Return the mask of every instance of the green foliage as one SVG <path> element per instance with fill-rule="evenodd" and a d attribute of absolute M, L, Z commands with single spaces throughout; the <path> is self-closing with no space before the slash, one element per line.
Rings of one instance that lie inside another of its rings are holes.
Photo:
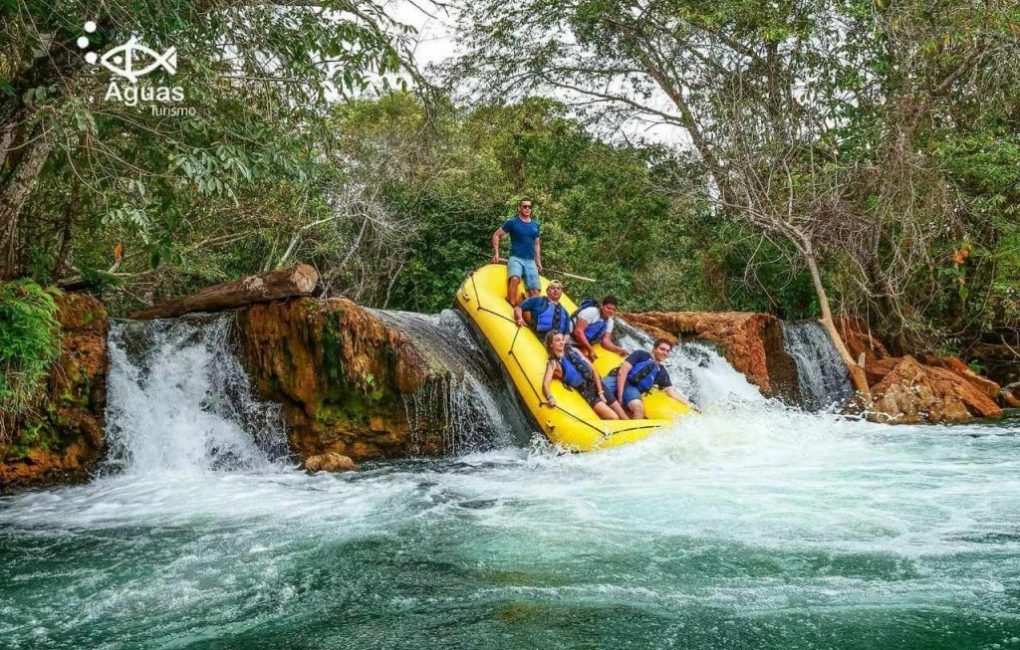
<path fill-rule="evenodd" d="M 364 161 L 384 151 L 391 168 L 405 171 L 379 184 L 389 212 L 409 219 L 406 261 L 389 289 L 388 306 L 431 312 L 449 307 L 455 290 L 467 273 L 491 257 L 490 236 L 513 213 L 520 198 L 531 197 L 542 229 L 543 263 L 550 269 L 598 278 L 596 285 L 564 278 L 575 296 L 620 294 L 627 309 L 693 307 L 703 300 L 696 290 L 678 293 L 663 290 L 663 259 L 673 258 L 683 234 L 684 222 L 675 219 L 674 210 L 697 210 L 696 202 L 678 202 L 656 179 L 669 176 L 679 163 L 660 148 L 613 146 L 600 141 L 567 116 L 561 103 L 535 97 L 514 105 L 487 105 L 467 113 L 441 107 L 430 126 L 423 106 L 407 95 L 393 95 L 376 102 L 360 102 L 342 109 L 339 126 Z M 681 261 L 672 271 L 671 280 L 691 271 L 695 277 L 687 283 L 696 286 L 700 272 Z"/>
<path fill-rule="evenodd" d="M 330 132 L 324 123 L 331 103 L 384 88 L 407 69 L 409 29 L 389 17 L 382 6 L 371 1 L 326 0 L 309 5 L 241 4 L 217 0 L 211 2 L 126 0 L 96 4 L 74 0 L 58 3 L 26 0 L 0 26 L 0 133 L 26 137 L 35 126 L 45 127 L 46 138 L 13 143 L 19 151 L 42 142 L 52 147 L 22 216 L 19 272 L 42 280 L 84 276 L 88 280 L 114 266 L 114 245 L 125 243 L 125 260 L 116 271 L 134 277 L 132 289 L 159 294 L 237 274 L 238 268 L 210 250 L 242 239 L 252 245 L 246 253 L 271 256 L 275 240 L 261 241 L 267 222 L 278 222 L 282 231 L 316 213 L 322 178 L 330 175 L 319 154 L 329 146 Z M 88 37 L 88 51 L 101 56 L 133 35 L 158 53 L 176 47 L 179 65 L 173 76 L 159 69 L 139 80 L 136 87 L 100 66 L 86 64 L 76 39 Z M 123 102 L 107 96 L 114 83 L 141 91 L 159 86 L 179 87 L 184 99 L 164 104 Z M 9 156 L 0 155 L 0 201 L 5 201 L 19 163 L 30 156 Z M 184 108 L 187 114 L 163 115 L 161 108 Z M 98 24 L 93 34 L 83 32 L 87 19 Z"/>
<path fill-rule="evenodd" d="M 768 311 L 790 318 L 818 315 L 819 305 L 792 228 L 810 241 L 835 309 L 866 317 L 876 332 L 920 347 L 957 349 L 1020 324 L 1020 85 L 1016 73 L 1020 16 L 1014 2 L 829 0 L 813 3 L 667 0 L 638 11 L 621 0 L 558 3 L 551 0 L 478 0 L 463 6 L 465 57 L 453 67 L 473 103 L 461 107 L 435 95 L 428 107 L 408 91 L 371 94 L 376 77 L 384 89 L 406 62 L 407 31 L 374 2 L 328 1 L 317 6 L 133 0 L 101 4 L 28 0 L 0 28 L 0 133 L 13 124 L 24 135 L 42 123 L 53 148 L 22 213 L 21 270 L 41 282 L 80 277 L 104 292 L 114 313 L 244 274 L 303 261 L 316 265 L 326 290 L 374 306 L 433 311 L 447 307 L 464 274 L 490 257 L 489 237 L 524 196 L 533 200 L 542 229 L 545 267 L 599 278 L 596 285 L 566 279 L 574 297 L 619 294 L 625 309 L 729 309 Z M 104 99 L 109 72 L 83 67 L 75 41 L 86 18 L 99 22 L 89 48 L 101 53 L 135 33 L 158 52 L 176 46 L 181 64 L 175 77 L 195 115 L 172 118 Z M 689 147 L 650 146 L 633 138 L 635 119 L 665 123 L 690 136 Z M 9 187 L 21 154 L 0 161 L 0 191 Z M 537 96 L 552 92 L 573 106 Z"/>
<path fill-rule="evenodd" d="M 825 0 L 807 3 L 724 0 L 713 3 L 670 0 L 635 7 L 617 0 L 565 3 L 548 0 L 479 0 L 466 4 L 460 23 L 467 51 L 449 70 L 453 78 L 487 101 L 554 92 L 568 99 L 602 131 L 641 121 L 674 126 L 697 155 L 684 182 L 666 185 L 702 196 L 711 209 L 673 211 L 669 218 L 707 236 L 700 248 L 687 239 L 669 262 L 655 263 L 655 278 L 669 278 L 670 287 L 657 287 L 657 301 L 692 303 L 677 287 L 682 283 L 720 307 L 765 308 L 783 315 L 817 315 L 821 293 L 815 292 L 800 266 L 817 262 L 835 311 L 857 313 L 900 348 L 932 349 L 946 343 L 958 349 L 1004 329 L 1020 334 L 1016 305 L 1017 150 L 1020 49 L 1018 10 L 1015 2 Z M 697 221 L 700 213 L 743 222 L 734 229 Z M 669 266 L 687 269 L 680 278 Z"/>
<path fill-rule="evenodd" d="M 0 381 L 0 412 L 16 416 L 25 413 L 32 405 L 52 362 L 59 352 L 60 326 L 56 318 L 58 308 L 54 301 L 54 294 L 28 279 L 0 284 L 0 368 L 4 369 Z"/>

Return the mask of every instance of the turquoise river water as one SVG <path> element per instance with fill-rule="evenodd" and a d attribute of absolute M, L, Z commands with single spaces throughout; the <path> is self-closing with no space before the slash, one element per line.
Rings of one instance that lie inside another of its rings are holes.
<path fill-rule="evenodd" d="M 133 383 L 147 382 L 124 369 L 111 386 L 113 408 L 149 397 L 143 420 L 122 420 L 110 454 L 122 464 L 86 485 L 27 492 L 0 498 L 0 648 L 194 648 L 1016 648 L 1020 650 L 1020 420 L 965 426 L 884 426 L 792 411 L 765 402 L 722 404 L 636 445 L 594 454 L 561 454 L 536 442 L 430 460 L 367 465 L 361 473 L 309 476 L 291 461 L 194 414 L 181 420 L 171 406 L 207 389 L 184 380 L 198 375 L 178 348 L 165 386 L 131 394 Z M 205 430 L 188 444 L 171 441 L 175 432 Z"/>
<path fill-rule="evenodd" d="M 719 412 L 625 449 L 583 456 L 510 448 L 445 460 L 379 465 L 357 474 L 309 476 L 283 465 L 249 472 L 132 474 L 109 477 L 89 485 L 23 494 L 0 501 L 0 635 L 6 648 L 1002 648 L 1020 647 L 1020 425 L 892 428 L 793 413 Z"/>

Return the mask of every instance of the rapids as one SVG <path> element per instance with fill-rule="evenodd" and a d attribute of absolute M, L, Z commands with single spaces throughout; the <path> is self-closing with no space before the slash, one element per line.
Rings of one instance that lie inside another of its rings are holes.
<path fill-rule="evenodd" d="M 516 445 L 513 418 L 492 417 L 492 444 L 439 459 L 367 464 L 356 474 L 306 476 L 284 449 L 279 413 L 253 398 L 238 377 L 221 320 L 205 324 L 114 328 L 110 396 L 111 458 L 90 484 L 26 492 L 0 498 L 0 646 L 13 648 L 1020 648 L 1020 419 L 960 426 L 887 426 L 792 410 L 762 398 L 708 348 L 689 347 L 673 356 L 672 372 L 706 411 L 635 445 L 589 454 L 562 454 L 538 440 Z"/>

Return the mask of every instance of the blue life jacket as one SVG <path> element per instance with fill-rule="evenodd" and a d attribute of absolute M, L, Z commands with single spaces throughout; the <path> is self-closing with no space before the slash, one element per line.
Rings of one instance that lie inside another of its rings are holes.
<path fill-rule="evenodd" d="M 608 326 L 608 320 L 601 318 L 601 312 L 599 319 L 587 325 L 584 331 L 585 337 L 590 344 L 594 345 L 600 342 Z M 600 305 L 596 300 L 588 298 L 581 301 L 579 307 L 571 316 L 572 323 L 576 323 L 576 320 L 580 311 L 589 307 L 600 307 Z"/>
<path fill-rule="evenodd" d="M 636 388 L 642 393 L 648 392 L 654 385 L 660 366 L 652 358 L 638 363 L 633 366 L 627 377 L 627 382 Z"/>
<path fill-rule="evenodd" d="M 576 350 L 570 348 L 559 361 L 563 374 L 562 380 L 565 385 L 571 388 L 576 388 L 593 381 L 593 375 L 590 367 L 584 361 Z"/>
<path fill-rule="evenodd" d="M 563 306 L 544 297 L 544 307 L 540 310 L 533 310 L 533 327 L 536 334 L 542 336 L 551 331 L 557 331 L 565 334 L 569 333 L 570 320 Z"/>

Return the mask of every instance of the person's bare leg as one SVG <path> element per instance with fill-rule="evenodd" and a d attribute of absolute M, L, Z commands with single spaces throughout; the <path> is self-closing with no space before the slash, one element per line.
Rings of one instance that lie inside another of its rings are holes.
<path fill-rule="evenodd" d="M 643 403 L 640 399 L 630 401 L 628 404 L 628 407 L 631 413 L 633 419 L 644 419 L 645 413 Z"/>
<path fill-rule="evenodd" d="M 521 280 L 520 276 L 511 276 L 508 281 L 508 286 L 507 297 L 508 301 L 512 306 L 516 307 L 519 301 L 519 288 Z"/>
<path fill-rule="evenodd" d="M 611 409 L 615 412 L 619 419 L 623 419 L 624 420 L 629 419 L 629 416 L 619 401 L 615 401 L 611 406 Z"/>
<path fill-rule="evenodd" d="M 532 297 L 540 295 L 540 290 L 536 289 L 530 289 L 528 290 L 527 291 L 528 297 Z"/>
<path fill-rule="evenodd" d="M 603 401 L 604 402 L 597 402 L 593 407 L 594 410 L 599 417 L 604 420 L 615 420 L 619 419 L 617 413 Z"/>

